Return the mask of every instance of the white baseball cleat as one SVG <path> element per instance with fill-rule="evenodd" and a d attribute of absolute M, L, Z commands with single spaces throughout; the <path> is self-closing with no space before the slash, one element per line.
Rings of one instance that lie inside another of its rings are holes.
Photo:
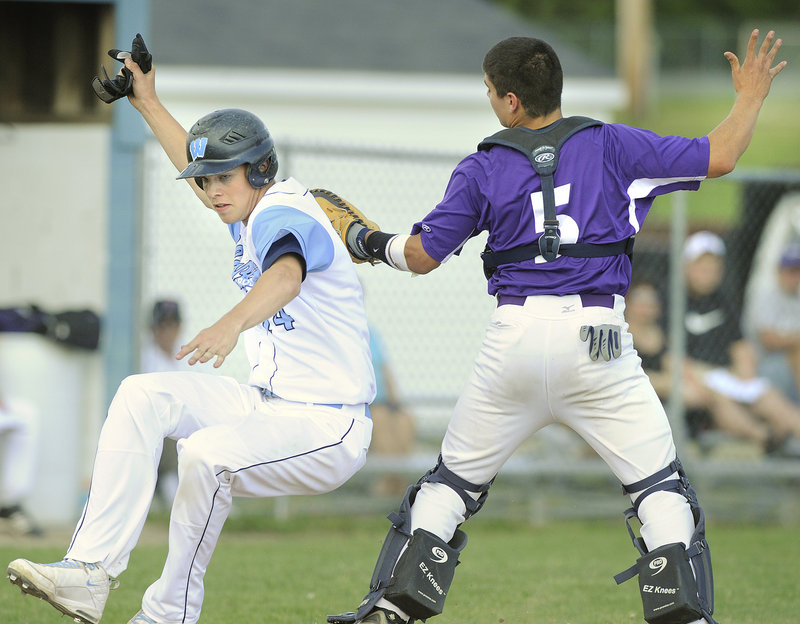
<path fill-rule="evenodd" d="M 104 568 L 99 563 L 85 563 L 69 559 L 47 564 L 39 564 L 23 559 L 17 559 L 10 563 L 7 570 L 7 575 L 12 584 L 18 585 L 23 592 L 46 601 L 63 614 L 82 624 L 96 624 L 100 621 L 112 584 Z"/>
<path fill-rule="evenodd" d="M 158 624 L 156 621 L 150 618 L 141 610 L 129 620 L 128 624 Z"/>
<path fill-rule="evenodd" d="M 401 619 L 397 614 L 389 610 L 381 608 L 376 608 L 368 614 L 364 619 L 359 620 L 357 624 L 405 624 L 405 620 Z"/>

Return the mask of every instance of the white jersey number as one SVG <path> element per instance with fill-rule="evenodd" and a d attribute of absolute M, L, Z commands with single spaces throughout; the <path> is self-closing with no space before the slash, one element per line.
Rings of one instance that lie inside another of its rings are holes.
<path fill-rule="evenodd" d="M 577 223 L 571 216 L 564 214 L 557 214 L 556 217 L 559 224 L 561 243 L 576 243 L 579 236 L 579 228 Z M 544 232 L 544 210 L 543 193 L 540 191 L 531 194 L 531 200 L 534 217 L 536 232 Z M 570 184 L 555 187 L 554 192 L 556 207 L 567 205 L 569 201 L 570 189 Z M 546 262 L 541 255 L 537 255 L 535 259 L 536 263 Z"/>

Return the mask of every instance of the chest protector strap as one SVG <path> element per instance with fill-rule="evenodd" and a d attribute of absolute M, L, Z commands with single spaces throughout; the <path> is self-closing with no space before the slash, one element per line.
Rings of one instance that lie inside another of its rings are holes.
<path fill-rule="evenodd" d="M 631 256 L 633 248 L 633 237 L 617 242 L 602 244 L 578 243 L 562 245 L 555 207 L 554 174 L 557 168 L 560 148 L 567 139 L 577 132 L 589 127 L 601 125 L 600 121 L 586 117 L 575 116 L 565 118 L 553 128 L 545 132 L 532 133 L 521 128 L 504 129 L 485 139 L 478 146 L 478 150 L 487 150 L 496 144 L 509 147 L 525 154 L 540 177 L 544 209 L 544 232 L 536 242 L 497 252 L 491 250 L 488 245 L 481 255 L 484 265 L 484 272 L 488 280 L 499 265 L 533 259 L 540 254 L 548 262 L 552 261 L 559 255 L 574 257 L 601 257 L 625 254 Z"/>

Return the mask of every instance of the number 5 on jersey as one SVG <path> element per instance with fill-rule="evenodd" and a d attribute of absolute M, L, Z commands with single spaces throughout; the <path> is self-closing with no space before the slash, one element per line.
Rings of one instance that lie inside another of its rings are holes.
<path fill-rule="evenodd" d="M 556 217 L 558 221 L 561 240 L 561 244 L 570 243 L 577 243 L 579 234 L 579 228 L 577 223 L 573 218 L 566 214 L 557 214 Z M 534 218 L 535 229 L 537 233 L 544 232 L 544 208 L 543 193 L 541 191 L 530 194 Z M 570 184 L 554 187 L 555 203 L 556 207 L 567 205 L 569 203 L 570 189 Z M 546 261 L 541 255 L 537 255 L 535 259 L 535 263 L 542 263 Z"/>

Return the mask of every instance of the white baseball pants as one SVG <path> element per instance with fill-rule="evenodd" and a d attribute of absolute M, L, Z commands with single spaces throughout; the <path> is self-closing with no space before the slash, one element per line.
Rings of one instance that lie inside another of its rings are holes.
<path fill-rule="evenodd" d="M 112 577 L 123 572 L 143 527 L 152 500 L 164 437 L 178 439 L 179 484 L 172 510 L 169 531 L 169 551 L 161 577 L 147 590 L 142 603 L 145 614 L 163 624 L 198 622 L 203 599 L 203 578 L 234 496 L 263 497 L 327 493 L 341 485 L 364 465 L 373 427 L 365 405 L 335 407 L 263 398 L 260 390 L 228 378 L 193 372 L 169 372 L 130 376 L 123 381 L 112 402 L 99 439 L 89 496 L 66 557 L 88 562 L 101 562 Z"/>
<path fill-rule="evenodd" d="M 642 368 L 624 319 L 624 298 L 615 295 L 613 308 L 583 306 L 578 296 L 529 296 L 523 305 L 501 305 L 495 310 L 469 380 L 456 405 L 441 446 L 444 464 L 461 478 L 478 485 L 492 480 L 515 450 L 536 431 L 551 423 L 561 423 L 573 429 L 599 454 L 622 484 L 634 483 L 666 467 L 676 456 L 671 429 L 662 405 Z M 643 524 L 641 533 L 649 549 L 678 540 L 688 544 L 695 526 L 688 503 L 681 495 L 660 491 L 645 498 L 637 512 Z M 464 521 L 465 504 L 447 485 L 425 483 L 418 493 L 412 509 L 412 530 L 422 527 L 449 542 L 457 526 Z M 612 324 L 621 326 L 622 356 L 609 361 L 589 359 L 589 345 L 578 337 L 582 325 Z"/>

